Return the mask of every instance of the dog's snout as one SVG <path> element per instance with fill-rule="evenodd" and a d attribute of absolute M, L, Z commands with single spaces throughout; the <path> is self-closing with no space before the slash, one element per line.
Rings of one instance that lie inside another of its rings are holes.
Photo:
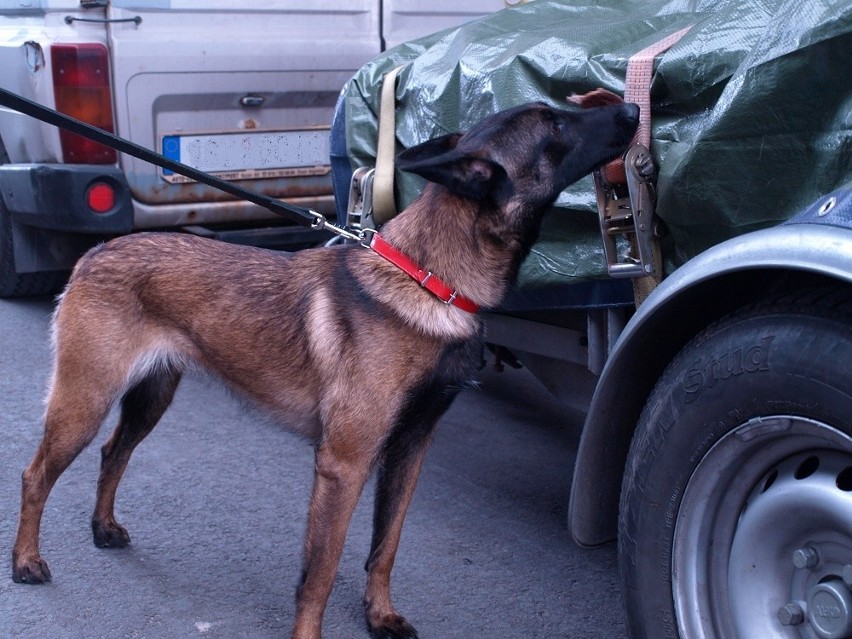
<path fill-rule="evenodd" d="M 640 109 L 638 105 L 633 103 L 624 103 L 622 106 L 622 110 L 624 117 L 628 122 L 635 123 L 639 122 L 640 113 Z"/>

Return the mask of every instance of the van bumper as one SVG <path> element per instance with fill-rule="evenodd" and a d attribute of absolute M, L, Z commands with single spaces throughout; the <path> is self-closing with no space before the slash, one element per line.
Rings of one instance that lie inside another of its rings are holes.
<path fill-rule="evenodd" d="M 6 208 L 16 223 L 47 230 L 99 235 L 125 234 L 133 231 L 133 208 L 129 185 L 123 173 L 117 166 L 108 165 L 16 164 L 0 165 L 0 193 Z M 114 206 L 103 212 L 96 212 L 89 207 L 86 196 L 89 189 L 98 182 L 111 187 L 115 195 Z"/>

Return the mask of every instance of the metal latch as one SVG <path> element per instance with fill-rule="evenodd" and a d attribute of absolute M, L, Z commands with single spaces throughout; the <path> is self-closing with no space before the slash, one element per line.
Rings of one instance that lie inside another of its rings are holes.
<path fill-rule="evenodd" d="M 599 218 L 608 272 L 611 277 L 618 278 L 652 276 L 659 280 L 661 276 L 655 245 L 658 237 L 654 219 L 656 170 L 650 153 L 646 147 L 636 144 L 627 151 L 624 159 L 626 184 L 610 184 L 605 181 L 600 170 L 594 173 Z M 622 254 L 618 255 L 617 241 L 618 237 L 624 237 L 629 245 Z"/>
<path fill-rule="evenodd" d="M 375 229 L 376 225 L 373 216 L 373 185 L 375 169 L 368 167 L 361 167 L 354 171 L 351 179 L 347 209 L 346 226 L 353 229 Z"/>

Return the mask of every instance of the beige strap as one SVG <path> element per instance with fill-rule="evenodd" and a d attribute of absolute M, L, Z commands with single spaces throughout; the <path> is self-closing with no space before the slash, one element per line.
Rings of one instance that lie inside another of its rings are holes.
<path fill-rule="evenodd" d="M 377 151 L 375 173 L 373 185 L 373 217 L 377 225 L 385 223 L 397 214 L 394 192 L 394 159 L 396 147 L 395 129 L 396 83 L 397 75 L 404 65 L 400 65 L 393 69 L 384 76 L 380 100 L 380 110 L 378 126 Z"/>

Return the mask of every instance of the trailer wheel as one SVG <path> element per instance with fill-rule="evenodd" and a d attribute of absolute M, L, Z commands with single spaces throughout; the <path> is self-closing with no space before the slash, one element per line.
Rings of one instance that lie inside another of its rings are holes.
<path fill-rule="evenodd" d="M 659 381 L 640 418 L 628 458 L 620 505 L 619 556 L 629 635 L 634 639 L 737 637 L 741 639 L 852 638 L 852 307 L 850 289 L 834 289 L 772 301 L 732 315 L 707 329 L 680 352 Z"/>

